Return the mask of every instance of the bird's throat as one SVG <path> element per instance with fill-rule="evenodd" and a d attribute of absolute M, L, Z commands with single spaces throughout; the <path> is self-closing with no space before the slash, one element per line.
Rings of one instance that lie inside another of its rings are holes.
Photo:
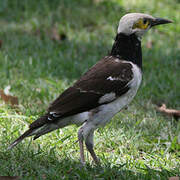
<path fill-rule="evenodd" d="M 124 34 L 120 33 L 116 36 L 110 55 L 113 56 L 118 57 L 118 58 L 133 62 L 135 64 L 142 69 L 142 57 L 141 42 L 137 37 L 135 34 L 129 35 L 128 36 Z"/>

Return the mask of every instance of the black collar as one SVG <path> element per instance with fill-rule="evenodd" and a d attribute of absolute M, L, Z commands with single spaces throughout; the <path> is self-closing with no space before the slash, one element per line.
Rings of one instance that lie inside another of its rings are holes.
<path fill-rule="evenodd" d="M 135 34 L 129 35 L 127 35 L 120 33 L 116 36 L 110 55 L 113 56 L 118 57 L 118 58 L 133 62 L 135 64 L 142 69 L 142 57 L 141 42 L 137 37 Z"/>

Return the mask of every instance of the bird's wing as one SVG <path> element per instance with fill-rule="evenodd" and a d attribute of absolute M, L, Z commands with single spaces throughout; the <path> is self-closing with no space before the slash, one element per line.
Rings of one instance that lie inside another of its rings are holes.
<path fill-rule="evenodd" d="M 108 103 L 118 97 L 127 92 L 129 88 L 127 85 L 131 81 L 133 77 L 132 66 L 130 63 L 122 61 L 111 56 L 105 58 L 98 63 L 94 66 L 77 81 L 73 86 L 69 88 L 63 93 L 52 103 L 48 109 L 50 113 L 54 112 L 62 117 L 68 116 L 93 109 L 101 104 Z M 106 100 L 99 100 L 105 95 L 107 96 Z M 114 93 L 116 97 L 112 98 L 112 93 Z M 109 93 L 111 97 L 107 98 Z"/>
<path fill-rule="evenodd" d="M 132 64 L 126 61 L 120 60 L 116 58 L 111 56 L 107 56 L 100 61 L 95 65 L 80 78 L 74 85 L 63 92 L 55 101 L 51 103 L 50 108 L 49 106 L 47 115 L 50 122 L 54 121 L 58 119 L 76 114 L 90 110 L 99 106 L 99 105 L 106 104 L 114 100 L 125 93 L 129 90 L 129 83 L 133 78 Z M 30 126 L 34 126 L 36 121 Z"/>

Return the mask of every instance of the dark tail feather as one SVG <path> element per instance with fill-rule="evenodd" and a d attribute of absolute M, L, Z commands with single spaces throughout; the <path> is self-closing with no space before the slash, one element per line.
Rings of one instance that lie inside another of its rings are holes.
<path fill-rule="evenodd" d="M 9 145 L 8 150 L 10 150 L 11 149 L 19 143 L 25 138 L 31 135 L 31 133 L 36 129 L 30 129 L 28 130 L 17 139 L 12 143 Z"/>
<path fill-rule="evenodd" d="M 12 143 L 10 145 L 8 148 L 8 150 L 11 149 L 19 143 L 25 138 L 29 136 L 35 135 L 34 139 L 32 140 L 34 140 L 40 137 L 40 136 L 52 131 L 56 129 L 60 127 L 59 125 L 59 127 L 55 124 L 53 123 L 49 123 L 48 116 L 47 114 L 46 114 L 42 116 L 35 121 L 29 126 L 29 130 L 28 130 Z"/>

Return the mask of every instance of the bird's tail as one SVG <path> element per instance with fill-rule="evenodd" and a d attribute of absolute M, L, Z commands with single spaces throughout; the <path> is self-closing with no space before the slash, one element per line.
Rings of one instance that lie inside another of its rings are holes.
<path fill-rule="evenodd" d="M 43 128 L 47 121 L 48 116 L 46 115 L 48 114 L 46 114 L 42 116 L 35 121 L 30 125 L 28 130 L 26 131 L 18 138 L 12 143 L 9 145 L 8 150 L 11 149 L 18 144 L 25 138 L 33 135 L 36 135 L 35 137 L 37 138 L 37 134 L 38 136 L 38 137 L 43 134 L 45 134 L 41 132 L 44 131 L 42 132 L 47 131 L 46 129 L 48 128 L 44 127 L 46 128 Z"/>
<path fill-rule="evenodd" d="M 64 126 L 63 122 L 62 125 L 56 125 L 55 123 L 51 122 L 49 122 L 48 117 L 48 115 L 46 114 L 42 116 L 32 123 L 29 127 L 29 129 L 12 143 L 9 145 L 8 149 L 11 149 L 18 144 L 25 138 L 31 136 L 35 135 L 34 136 L 33 140 L 34 140 L 40 137 L 40 136 L 52 131 L 58 128 L 63 127 L 64 127 Z"/>
<path fill-rule="evenodd" d="M 11 149 L 23 140 L 24 138 L 35 135 L 33 139 L 34 140 L 40 137 L 40 136 L 52 131 L 60 127 L 53 123 L 46 123 L 47 121 L 47 115 L 43 115 L 45 116 L 42 116 L 38 119 L 35 121 L 30 125 L 28 130 L 12 143 L 9 145 L 8 149 Z"/>
<path fill-rule="evenodd" d="M 18 144 L 25 138 L 32 135 L 32 134 L 35 129 L 30 129 L 28 130 L 24 133 L 12 143 L 9 145 L 8 150 L 12 149 L 12 148 Z"/>
<path fill-rule="evenodd" d="M 8 150 L 11 149 L 22 141 L 24 138 L 35 135 L 33 139 L 34 140 L 40 137 L 40 136 L 52 131 L 58 128 L 56 125 L 44 124 L 46 125 L 44 125 L 40 127 L 35 128 L 31 128 L 28 130 L 18 138 L 15 141 L 9 145 Z"/>

